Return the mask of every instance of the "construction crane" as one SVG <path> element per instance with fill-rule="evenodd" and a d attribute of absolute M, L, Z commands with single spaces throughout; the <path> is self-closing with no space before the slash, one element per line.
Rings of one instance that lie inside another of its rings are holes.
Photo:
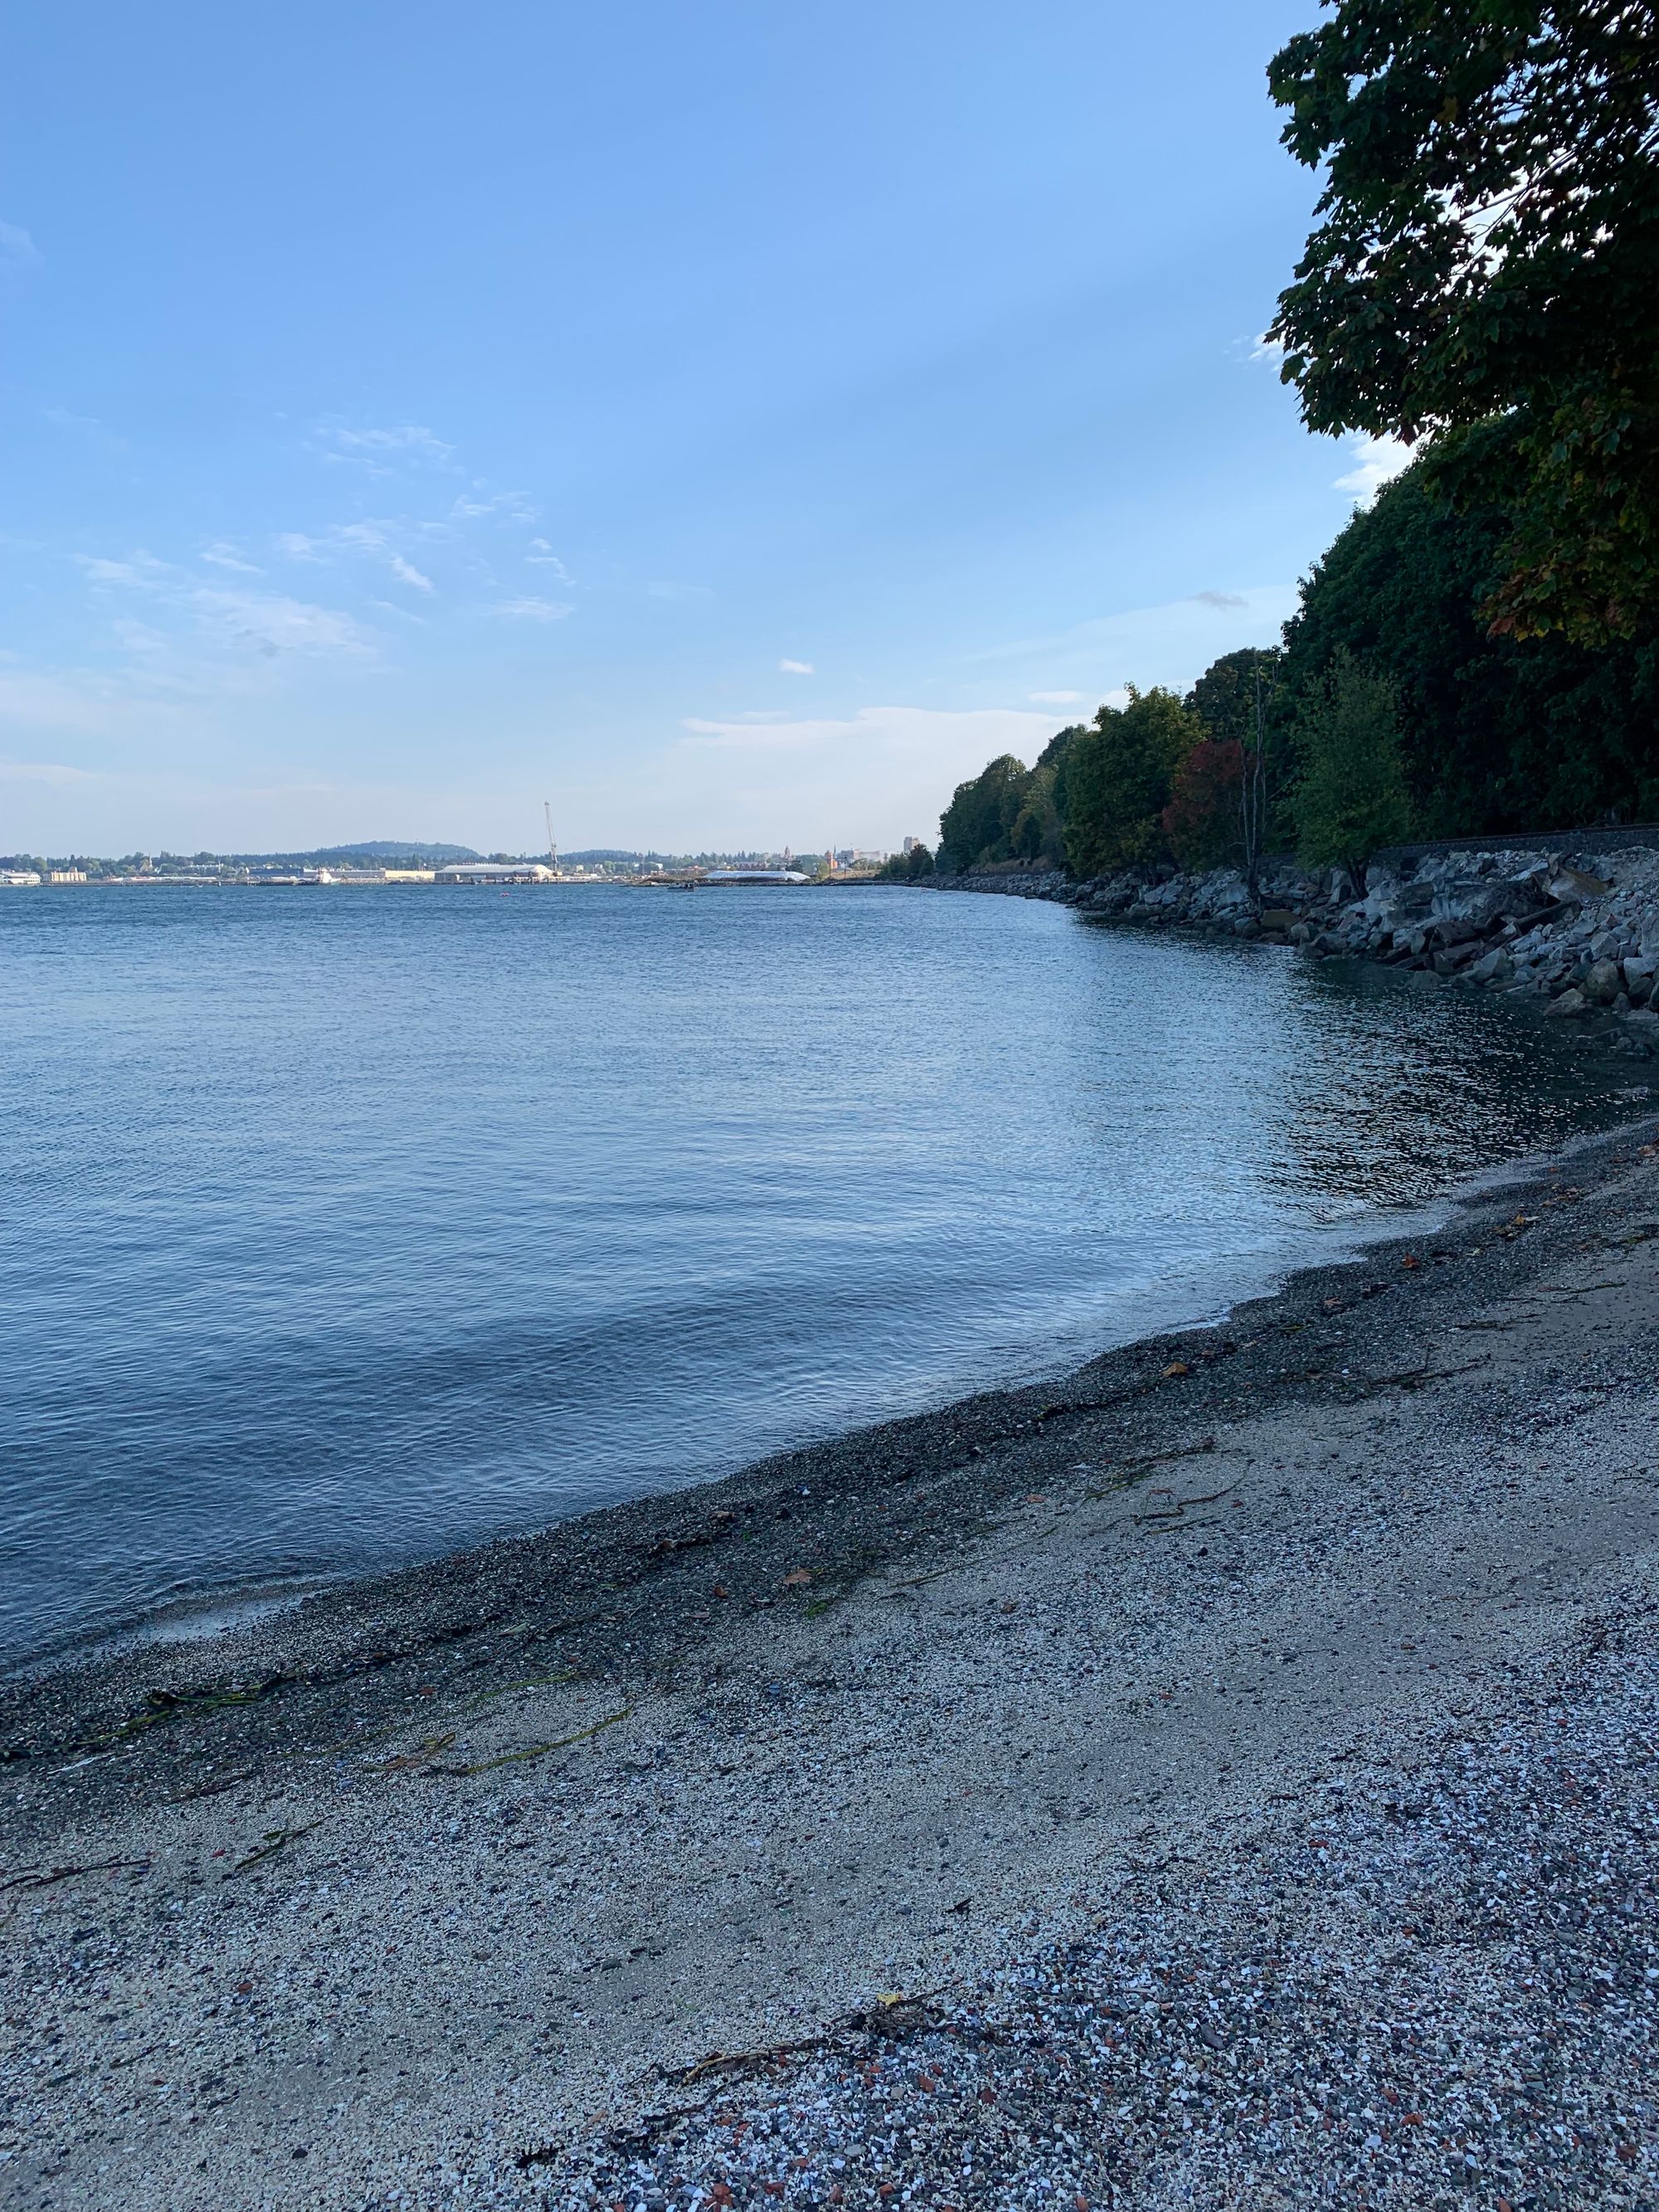
<path fill-rule="evenodd" d="M 550 802 L 544 800 L 544 815 L 546 822 L 550 866 L 556 874 L 557 870 L 556 848 L 555 843 L 550 810 Z"/>

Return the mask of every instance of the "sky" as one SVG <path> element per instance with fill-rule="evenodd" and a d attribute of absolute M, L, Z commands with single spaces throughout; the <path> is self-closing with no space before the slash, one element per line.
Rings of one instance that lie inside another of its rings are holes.
<path fill-rule="evenodd" d="M 1306 434 L 1261 337 L 1305 236 L 1317 182 L 1281 149 L 1263 70 L 1316 1 L 843 0 L 836 8 L 660 0 L 172 0 L 161 9 L 61 0 L 15 20 L 0 108 L 0 851 L 277 850 L 380 836 L 531 849 L 550 800 L 561 847 L 810 849 L 932 838 L 954 784 L 1004 750 L 1024 757 L 1128 684 L 1188 685 L 1218 653 L 1273 639 L 1310 566 L 1399 454 Z"/>

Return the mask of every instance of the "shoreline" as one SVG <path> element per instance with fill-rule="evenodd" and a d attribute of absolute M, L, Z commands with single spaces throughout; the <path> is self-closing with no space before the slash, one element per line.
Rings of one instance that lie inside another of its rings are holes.
<path fill-rule="evenodd" d="M 1649 1620 L 1659 1516 L 1646 1445 L 1659 1385 L 1659 1122 L 1643 1121 L 1467 1197 L 1440 1229 L 1307 1270 L 1212 1326 L 1145 1338 L 1045 1384 L 981 1395 L 430 1565 L 345 1583 L 221 1638 L 116 1653 L 0 1688 L 9 1800 L 3 1960 L 13 2064 L 46 2061 L 0 2140 L 0 2185 L 30 2204 L 136 2208 L 611 2203 L 641 2143 L 691 2189 L 699 2157 L 744 2203 L 775 2201 L 775 2173 L 743 2178 L 727 2127 L 697 2149 L 698 2111 L 751 2110 L 758 2144 L 810 2075 L 826 2111 L 856 2108 L 832 2154 L 806 2130 L 785 2201 L 878 2205 L 888 2169 L 848 2184 L 877 2138 L 864 2076 L 889 2061 L 943 2068 L 1054 1945 L 1086 1945 L 1143 1894 L 1147 1862 L 1226 1865 L 1318 1812 L 1334 1758 L 1353 1772 L 1502 1717 L 1519 1684 L 1567 1676 L 1588 1620 L 1632 1633 Z M 1598 2203 L 1639 2179 L 1610 2145 Z M 982 2155 L 987 2206 L 1017 2202 Z"/>
<path fill-rule="evenodd" d="M 1586 1151 L 1639 1139 L 1649 1121 L 1644 1113 L 1611 1130 L 1580 1132 L 1566 1141 L 1468 1172 L 1437 1197 L 1394 1213 L 1376 1210 L 1303 1230 L 1308 1242 L 1328 1235 L 1334 1249 L 1326 1257 L 1284 1255 L 1265 1263 L 1258 1285 L 1207 1315 L 1178 1321 L 1106 1344 L 1082 1361 L 952 1396 L 911 1413 L 845 1425 L 720 1474 L 703 1474 L 604 1507 L 586 1508 L 531 1528 L 389 1565 L 330 1573 L 307 1569 L 179 1589 L 125 1620 L 70 1631 L 39 1651 L 0 1662 L 0 1714 L 7 1709 L 7 1692 L 42 1688 L 56 1676 L 118 1668 L 197 1648 L 208 1654 L 234 1650 L 239 1634 L 308 1606 L 419 1582 L 447 1569 L 483 1568 L 501 1548 L 538 1545 L 574 1525 L 624 1512 L 666 1510 L 674 1501 L 791 1465 L 794 1461 L 896 1430 L 941 1420 L 984 1401 L 1023 1399 L 1064 1389 L 1079 1376 L 1145 1345 L 1162 1345 L 1226 1329 L 1238 1310 L 1277 1301 L 1302 1275 L 1318 1277 L 1364 1262 L 1371 1251 L 1438 1236 L 1468 1206 L 1538 1182 Z M 1659 1091 L 1644 1084 L 1632 1088 L 1631 1103 L 1651 1096 L 1659 1113 Z"/>
<path fill-rule="evenodd" d="M 325 1571 L 307 1568 L 176 1589 L 135 1614 L 65 1632 L 42 1648 L 0 1662 L 0 1713 L 10 1692 L 26 1692 L 64 1674 L 155 1661 L 184 1650 L 234 1653 L 238 1633 L 311 1605 L 396 1588 L 453 1568 L 483 1567 L 500 1548 L 540 1543 L 572 1525 L 633 1510 L 665 1510 L 675 1500 L 787 1467 L 793 1460 L 949 1416 L 994 1397 L 1002 1401 L 1061 1390 L 1079 1376 L 1139 1347 L 1226 1329 L 1237 1310 L 1276 1299 L 1302 1276 L 1317 1276 L 1363 1262 L 1373 1250 L 1436 1237 L 1467 1207 L 1540 1181 L 1585 1152 L 1638 1138 L 1648 1118 L 1638 1104 L 1651 1098 L 1659 1114 L 1659 1085 L 1632 1084 L 1632 1121 L 1607 1130 L 1590 1130 L 1466 1173 L 1432 1199 L 1394 1211 L 1375 1207 L 1301 1228 L 1297 1241 L 1308 1249 L 1263 1258 L 1255 1287 L 1198 1316 L 1178 1318 L 1132 1337 L 1111 1338 L 1087 1358 L 959 1394 L 906 1413 L 846 1425 L 720 1474 L 703 1474 L 604 1506 L 591 1506 L 534 1526 L 382 1566 Z M 1327 1236 L 1333 1249 L 1321 1257 L 1311 1247 Z"/>

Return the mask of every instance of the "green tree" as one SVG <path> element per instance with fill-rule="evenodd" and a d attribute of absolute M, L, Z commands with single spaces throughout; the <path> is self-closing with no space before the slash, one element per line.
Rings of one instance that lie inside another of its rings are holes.
<path fill-rule="evenodd" d="M 908 856 L 899 855 L 905 864 L 905 872 L 911 881 L 918 880 L 935 872 L 934 857 L 926 846 L 917 842 Z"/>
<path fill-rule="evenodd" d="M 1204 735 L 1204 725 L 1176 694 L 1158 686 L 1144 693 L 1131 686 L 1126 708 L 1101 707 L 1091 726 L 1077 736 L 1066 753 L 1064 780 L 1066 849 L 1073 872 L 1081 878 L 1158 858 L 1166 848 L 1161 820 L 1178 766 Z"/>
<path fill-rule="evenodd" d="M 1255 698 L 1258 679 L 1270 693 L 1277 679 L 1283 649 L 1276 647 L 1244 647 L 1222 656 L 1204 671 L 1188 696 L 1187 702 L 1203 724 L 1206 737 L 1215 743 L 1253 744 L 1255 733 Z"/>
<path fill-rule="evenodd" d="M 1303 720 L 1304 772 L 1293 800 L 1300 857 L 1309 867 L 1340 866 L 1358 879 L 1370 854 L 1409 835 L 1410 816 L 1401 748 L 1398 708 L 1393 687 L 1345 649 L 1335 655 L 1322 686 L 1305 704 Z"/>
<path fill-rule="evenodd" d="M 1303 708 L 1321 692 L 1334 658 L 1344 648 L 1390 680 L 1401 707 L 1407 788 L 1422 836 L 1567 829 L 1611 819 L 1650 819 L 1659 813 L 1659 641 L 1589 650 L 1558 635 L 1522 641 L 1492 636 L 1480 612 L 1501 572 L 1511 520 L 1503 508 L 1485 505 L 1455 512 L 1430 489 L 1420 462 L 1384 489 L 1372 508 L 1355 514 L 1304 584 L 1299 610 L 1288 624 L 1273 719 L 1295 744 Z"/>
<path fill-rule="evenodd" d="M 1659 620 L 1659 40 L 1652 0 L 1335 0 L 1328 22 L 1291 40 L 1269 65 L 1272 96 L 1291 112 L 1283 138 L 1298 161 L 1326 172 L 1316 223 L 1273 325 L 1310 428 L 1436 438 L 1431 466 L 1460 503 L 1504 507 L 1510 521 L 1486 614 L 1498 633 L 1526 637 L 1558 630 L 1591 644 L 1651 634 Z"/>
<path fill-rule="evenodd" d="M 1011 855 L 1010 836 L 1024 800 L 1029 772 L 1012 755 L 1004 755 L 991 762 L 979 776 L 958 786 L 940 822 L 940 866 L 955 872 L 983 863 L 1007 860 Z"/>

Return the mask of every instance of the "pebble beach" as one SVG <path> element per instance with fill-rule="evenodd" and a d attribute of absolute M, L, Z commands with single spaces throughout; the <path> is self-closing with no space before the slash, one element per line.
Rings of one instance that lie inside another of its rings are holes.
<path fill-rule="evenodd" d="M 112 1650 L 4 1691 L 6 2078 L 0 2200 L 33 2208 L 889 2206 L 1649 2206 L 1658 2204 L 1654 1405 L 1659 1350 L 1659 1158 L 1645 1125 L 1487 1188 L 1436 1231 L 1305 1273 L 1212 1328 L 1140 1342 L 1037 1389 L 993 1394 L 434 1565 L 337 1589 L 197 1645 Z"/>

